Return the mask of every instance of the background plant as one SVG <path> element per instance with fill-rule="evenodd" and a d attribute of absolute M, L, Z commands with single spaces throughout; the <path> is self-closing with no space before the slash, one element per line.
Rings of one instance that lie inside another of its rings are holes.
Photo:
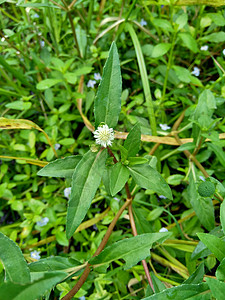
<path fill-rule="evenodd" d="M 85 154 L 93 142 L 94 118 L 93 109 L 96 88 L 86 87 L 89 79 L 95 80 L 94 73 L 101 73 L 112 39 L 116 40 L 119 54 L 123 80 L 123 87 L 121 101 L 122 107 L 115 137 L 119 140 L 114 143 L 112 149 L 118 161 L 120 152 L 125 157 L 122 140 L 138 121 L 141 129 L 141 143 L 139 158 L 149 155 L 148 159 L 152 167 L 157 169 L 172 189 L 173 201 L 159 197 L 151 190 L 143 190 L 138 187 L 134 189 L 133 212 L 138 234 L 157 232 L 164 226 L 174 235 L 151 252 L 151 260 L 147 259 L 156 277 L 152 276 L 155 291 L 167 294 L 165 287 L 157 278 L 171 287 L 181 285 L 176 290 L 177 295 L 196 291 L 196 284 L 200 283 L 199 293 L 207 291 L 206 295 L 209 299 L 213 296 L 219 299 L 223 293 L 223 249 L 223 232 L 219 226 L 223 221 L 222 201 L 224 192 L 223 116 L 224 110 L 224 63 L 223 44 L 224 8 L 198 6 L 180 7 L 152 1 L 121 5 L 119 1 L 113 5 L 93 2 L 51 3 L 12 3 L 2 0 L 1 11 L 4 16 L 1 20 L 2 33 L 1 48 L 1 117 L 1 126 L 10 130 L 1 130 L 1 183 L 0 188 L 2 215 L 1 232 L 19 244 L 28 262 L 34 260 L 29 254 L 35 252 L 44 257 L 54 255 L 61 256 L 63 267 L 57 267 L 49 277 L 34 278 L 49 284 L 43 288 L 47 290 L 65 277 L 64 271 L 73 268 L 68 272 L 80 272 L 80 266 L 94 254 L 106 231 L 107 225 L 111 223 L 126 197 L 126 189 L 116 195 L 120 202 L 109 195 L 104 185 L 100 185 L 85 219 L 69 244 L 65 234 L 65 221 L 67 201 L 63 191 L 71 185 L 69 179 L 37 177 L 37 171 L 53 159 L 60 157 Z M 141 265 L 134 266 L 124 273 L 121 261 L 116 260 L 107 274 L 99 274 L 95 269 L 76 296 L 96 299 L 97 297 L 120 298 L 148 297 L 150 290 L 141 280 L 146 275 Z M 131 229 L 125 212 L 119 220 L 107 245 L 113 244 L 123 236 L 131 238 Z M 210 197 L 202 197 L 197 192 L 204 178 L 214 184 L 216 193 Z M 52 294 L 64 296 L 74 285 L 74 280 L 68 280 L 57 285 Z M 7 275 L 7 286 L 28 282 L 29 278 L 25 275 L 20 282 Z M 4 244 L 11 243 L 6 237 L 1 237 Z M 13 274 L 7 268 L 3 261 L 7 274 Z M 207 279 L 207 283 L 201 283 L 203 276 Z M 16 121 L 21 118 L 32 121 Z M 76 260 L 63 259 L 67 256 Z M 6 274 L 2 271 L 2 281 Z M 137 18 L 143 16 L 143 21 Z"/>

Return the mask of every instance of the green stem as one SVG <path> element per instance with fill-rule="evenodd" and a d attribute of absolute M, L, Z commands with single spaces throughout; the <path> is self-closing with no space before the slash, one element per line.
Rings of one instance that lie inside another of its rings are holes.
<path fill-rule="evenodd" d="M 162 97 L 162 103 L 165 99 L 165 97 L 167 86 L 168 78 L 170 69 L 171 69 L 172 62 L 173 56 L 173 52 L 175 45 L 176 38 L 177 32 L 175 31 L 173 35 L 172 43 L 171 47 L 168 61 L 167 66 L 165 77 L 163 88 Z"/>
<path fill-rule="evenodd" d="M 154 112 L 154 108 L 152 99 L 151 94 L 148 77 L 147 74 L 146 67 L 143 55 L 139 41 L 137 36 L 131 24 L 127 23 L 126 25 L 132 39 L 134 46 L 137 58 L 141 76 L 144 92 L 149 119 L 150 124 L 152 132 L 152 135 L 155 136 L 157 135 L 156 121 Z"/>

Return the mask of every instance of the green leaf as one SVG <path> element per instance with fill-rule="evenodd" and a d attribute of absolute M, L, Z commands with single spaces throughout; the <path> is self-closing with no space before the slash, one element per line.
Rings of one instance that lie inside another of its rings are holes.
<path fill-rule="evenodd" d="M 171 47 L 171 44 L 167 43 L 160 43 L 155 46 L 154 47 L 152 52 L 151 57 L 156 58 L 162 56 L 168 52 Z"/>
<path fill-rule="evenodd" d="M 197 233 L 197 234 L 199 238 L 209 249 L 216 257 L 219 261 L 222 261 L 225 256 L 225 242 L 217 237 L 211 234 L 201 233 Z"/>
<path fill-rule="evenodd" d="M 110 168 L 110 187 L 111 195 L 113 196 L 119 192 L 125 185 L 129 177 L 129 172 L 127 168 L 120 162 L 118 162 Z"/>
<path fill-rule="evenodd" d="M 143 157 L 129 157 L 129 166 L 133 166 L 134 165 L 148 163 L 149 161 L 147 158 Z"/>
<path fill-rule="evenodd" d="M 225 42 L 225 32 L 223 32 L 219 31 L 221 32 L 216 32 L 205 36 L 199 39 L 202 41 L 205 42 L 211 42 L 218 43 Z"/>
<path fill-rule="evenodd" d="M 72 184 L 71 195 L 68 206 L 67 217 L 66 232 L 68 240 L 80 224 L 84 218 L 91 204 L 93 198 L 100 183 L 102 175 L 105 169 L 105 164 L 107 157 L 107 150 L 105 149 L 97 153 L 95 153 L 90 151 L 85 154 L 78 164 L 73 175 L 72 180 Z"/>
<path fill-rule="evenodd" d="M 225 257 L 221 262 L 216 271 L 216 276 L 218 280 L 224 281 L 225 279 Z"/>
<path fill-rule="evenodd" d="M 212 204 L 212 199 L 208 197 L 204 198 L 200 196 L 197 190 L 197 186 L 194 181 L 193 176 L 194 175 L 190 174 L 189 179 L 188 195 L 189 195 L 190 202 L 198 218 L 203 226 L 209 231 L 213 229 L 215 224 L 214 209 L 213 202 Z"/>
<path fill-rule="evenodd" d="M 0 232 L 0 260 L 2 261 L 7 277 L 11 281 L 15 283 L 21 284 L 25 284 L 30 282 L 30 273 L 28 267 L 28 266 L 20 249 L 15 243 L 6 236 Z M 9 296 L 4 299 L 10 299 L 10 297 Z"/>
<path fill-rule="evenodd" d="M 223 231 L 224 235 L 225 233 L 225 202 L 224 200 L 220 206 L 220 219 Z"/>
<path fill-rule="evenodd" d="M 225 167 L 225 155 L 222 145 L 218 145 L 210 143 L 207 143 L 209 149 L 213 151 L 217 157 L 222 166 Z"/>
<path fill-rule="evenodd" d="M 208 286 L 206 283 L 202 283 L 200 284 L 182 284 L 182 285 L 166 289 L 159 293 L 158 293 L 146 298 L 141 299 L 144 300 L 177 300 L 188 299 L 190 298 L 199 295 L 200 297 L 202 292 L 203 293 L 208 290 Z"/>
<path fill-rule="evenodd" d="M 58 159 L 50 163 L 40 170 L 38 171 L 37 175 L 42 176 L 56 177 L 71 178 L 74 172 L 75 168 L 81 159 L 82 157 L 81 155 L 78 155 L 74 156 L 69 156 L 62 159 Z"/>
<path fill-rule="evenodd" d="M 221 282 L 216 279 L 212 278 L 206 278 L 206 282 L 208 285 L 212 293 L 212 294 L 216 299 L 217 300 L 224 300 L 225 292 L 225 282 Z"/>
<path fill-rule="evenodd" d="M 25 284 L 21 285 L 17 284 L 14 284 L 10 282 L 2 284 L 0 287 L 1 292 L 0 295 L 0 300 L 10 299 L 11 300 L 23 300 L 27 299 L 31 300 L 35 300 L 41 296 L 48 290 L 52 289 L 53 287 L 67 276 L 67 273 L 61 272 L 50 272 L 45 274 L 43 274 L 45 275 L 41 278 L 29 284 Z"/>
<path fill-rule="evenodd" d="M 124 143 L 124 147 L 126 148 L 128 152 L 128 156 L 126 157 L 132 157 L 136 155 L 139 151 L 141 140 L 141 132 L 140 123 L 136 123 L 135 125 L 129 133 Z"/>
<path fill-rule="evenodd" d="M 191 274 L 191 275 L 188 279 L 184 281 L 184 284 L 197 284 L 202 282 L 203 280 L 205 270 L 204 265 L 204 263 L 202 262 L 195 271 L 195 272 Z"/>
<path fill-rule="evenodd" d="M 109 52 L 109 56 L 103 69 L 103 74 L 101 82 L 98 89 L 94 104 L 95 123 L 96 129 L 100 123 L 103 122 L 109 126 L 109 128 L 114 128 L 117 124 L 121 108 L 121 102 L 122 82 L 119 58 L 116 45 L 113 41 Z"/>
<path fill-rule="evenodd" d="M 161 195 L 163 195 L 169 199 L 173 199 L 172 193 L 170 188 L 164 179 L 159 173 L 159 172 L 154 169 L 150 166 L 146 164 L 140 164 L 142 165 L 129 166 L 128 168 L 130 172 L 131 175 L 136 183 L 143 188 L 148 189 L 150 189 L 156 192 Z"/>
<path fill-rule="evenodd" d="M 198 46 L 196 41 L 192 36 L 190 33 L 179 33 L 178 35 L 182 41 L 185 47 L 186 47 L 192 51 L 192 52 L 196 53 L 200 50 L 198 50 Z"/>
<path fill-rule="evenodd" d="M 40 81 L 36 86 L 36 88 L 40 90 L 44 90 L 49 88 L 55 85 L 60 82 L 62 82 L 62 79 L 47 79 Z"/>
<path fill-rule="evenodd" d="M 76 260 L 69 258 L 57 256 L 53 257 L 50 257 L 38 260 L 39 261 L 33 262 L 28 265 L 30 270 L 32 281 L 39 279 L 44 276 L 44 273 L 48 273 L 52 271 L 62 271 L 67 272 L 68 269 L 70 269 L 70 272 L 74 272 L 75 273 L 84 267 L 80 265 L 82 264 Z"/>
<path fill-rule="evenodd" d="M 90 259 L 89 263 L 92 265 L 103 265 L 122 258 L 126 261 L 125 269 L 128 269 L 135 265 L 140 261 L 144 259 L 148 256 L 150 256 L 150 249 L 154 242 L 162 242 L 169 237 L 172 233 L 148 233 L 133 237 L 128 239 L 124 239 L 111 245 L 106 248 L 97 256 Z"/>

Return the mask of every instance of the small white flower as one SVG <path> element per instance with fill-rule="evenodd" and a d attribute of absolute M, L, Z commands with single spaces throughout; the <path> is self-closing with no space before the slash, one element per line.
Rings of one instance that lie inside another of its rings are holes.
<path fill-rule="evenodd" d="M 168 232 L 168 229 L 167 229 L 163 227 L 158 231 L 161 232 Z"/>
<path fill-rule="evenodd" d="M 162 199 L 166 199 L 168 198 L 163 195 L 159 195 L 159 198 Z"/>
<path fill-rule="evenodd" d="M 207 51 L 208 49 L 208 45 L 205 45 L 201 47 L 200 50 L 203 51 Z"/>
<path fill-rule="evenodd" d="M 33 258 L 37 260 L 39 260 L 41 258 L 40 253 L 40 251 L 35 250 L 30 253 L 31 258 Z"/>
<path fill-rule="evenodd" d="M 225 50 L 224 48 L 222 52 L 223 54 L 225 57 Z"/>
<path fill-rule="evenodd" d="M 54 146 L 55 151 L 56 150 L 60 149 L 61 145 L 58 143 L 57 142 Z"/>
<path fill-rule="evenodd" d="M 113 128 L 109 128 L 108 125 L 104 124 L 106 125 L 99 126 L 93 133 L 96 140 L 96 144 L 99 144 L 104 147 L 111 146 L 114 139 L 114 133 Z"/>
<path fill-rule="evenodd" d="M 28 14 L 29 12 L 29 11 L 33 8 L 29 7 L 26 7 L 25 10 Z"/>
<path fill-rule="evenodd" d="M 87 84 L 87 88 L 88 87 L 94 88 L 94 86 L 96 83 L 96 81 L 94 80 L 89 80 Z"/>
<path fill-rule="evenodd" d="M 39 16 L 36 12 L 33 17 L 35 18 L 39 18 Z"/>
<path fill-rule="evenodd" d="M 37 225 L 41 227 L 47 225 L 48 221 L 49 223 L 49 218 L 47 217 L 42 218 L 39 222 L 38 220 L 36 223 Z"/>
<path fill-rule="evenodd" d="M 140 25 L 143 26 L 147 25 L 147 22 L 142 18 L 140 22 Z"/>
<path fill-rule="evenodd" d="M 64 196 L 69 199 L 71 194 L 71 187 L 67 187 L 69 188 L 65 188 L 64 191 Z"/>
<path fill-rule="evenodd" d="M 20 53 L 20 51 L 16 51 L 16 54 L 19 55 Z"/>
<path fill-rule="evenodd" d="M 200 75 L 200 69 L 198 67 L 194 67 L 194 70 L 190 73 L 197 77 Z"/>
<path fill-rule="evenodd" d="M 165 131 L 171 128 L 171 127 L 166 124 L 160 124 L 158 125 L 162 128 L 161 129 Z"/>
<path fill-rule="evenodd" d="M 205 178 L 203 176 L 199 176 L 199 178 L 203 181 L 205 181 Z"/>
<path fill-rule="evenodd" d="M 45 46 L 45 42 L 44 41 L 40 41 L 40 44 L 42 48 Z"/>
<path fill-rule="evenodd" d="M 4 42 L 5 41 L 5 37 L 2 37 L 1 40 L 1 42 Z"/>
<path fill-rule="evenodd" d="M 100 74 L 101 73 L 94 73 L 94 79 L 97 80 L 101 80 L 102 78 Z"/>

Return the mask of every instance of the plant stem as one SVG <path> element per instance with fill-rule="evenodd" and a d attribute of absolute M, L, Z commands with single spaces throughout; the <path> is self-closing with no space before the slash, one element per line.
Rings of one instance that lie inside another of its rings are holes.
<path fill-rule="evenodd" d="M 162 101 L 161 99 L 162 103 L 165 99 L 165 97 L 167 86 L 168 79 L 170 68 L 171 70 L 171 66 L 173 57 L 173 52 L 175 44 L 176 36 L 177 32 L 175 31 L 173 35 L 172 43 L 171 47 L 168 61 L 167 66 L 165 77 L 163 88 L 162 97 Z"/>
<path fill-rule="evenodd" d="M 119 218 L 123 212 L 131 202 L 132 200 L 132 198 L 128 199 L 127 199 L 116 215 L 112 222 L 109 226 L 107 231 L 102 241 L 96 251 L 93 257 L 98 255 L 104 248 Z M 90 268 L 90 264 L 88 264 L 85 269 L 83 273 L 80 278 L 76 284 L 69 293 L 68 293 L 61 299 L 64 300 L 70 300 L 79 290 L 85 282 L 91 270 Z"/>
<path fill-rule="evenodd" d="M 74 39 L 76 47 L 78 52 L 78 56 L 81 57 L 81 55 L 78 42 L 75 29 L 74 26 L 72 17 L 70 11 L 67 11 L 67 13 L 70 23 Z"/>
<path fill-rule="evenodd" d="M 128 207 L 128 210 L 130 222 L 132 230 L 134 236 L 137 236 L 138 235 L 134 219 L 132 209 L 132 201 Z M 153 292 L 155 292 L 151 277 L 150 276 L 150 275 L 147 264 L 145 260 L 146 259 L 142 260 L 142 264 L 147 278 L 149 284 Z"/>

